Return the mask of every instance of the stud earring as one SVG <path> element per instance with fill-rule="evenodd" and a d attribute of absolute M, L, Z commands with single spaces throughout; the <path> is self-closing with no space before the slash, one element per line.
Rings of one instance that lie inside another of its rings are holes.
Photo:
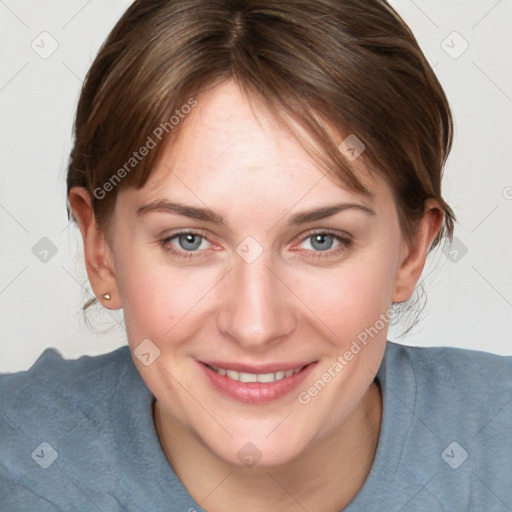
<path fill-rule="evenodd" d="M 102 295 L 103 298 L 108 301 L 109 300 L 111 299 L 111 295 L 108 293 L 106 293 Z"/>

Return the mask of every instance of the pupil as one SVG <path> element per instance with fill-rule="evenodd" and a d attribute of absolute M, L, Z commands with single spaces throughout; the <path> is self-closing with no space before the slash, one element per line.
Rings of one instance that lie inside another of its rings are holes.
<path fill-rule="evenodd" d="M 193 234 L 183 234 L 185 235 L 180 235 L 179 239 L 180 245 L 184 250 L 188 250 L 188 251 L 197 249 L 200 246 L 201 242 L 201 237 L 198 236 Z"/>
<path fill-rule="evenodd" d="M 325 250 L 329 249 L 332 245 L 333 241 L 332 236 L 324 234 L 318 234 L 320 235 L 316 235 L 313 237 L 312 246 L 316 249 L 321 250 Z"/>

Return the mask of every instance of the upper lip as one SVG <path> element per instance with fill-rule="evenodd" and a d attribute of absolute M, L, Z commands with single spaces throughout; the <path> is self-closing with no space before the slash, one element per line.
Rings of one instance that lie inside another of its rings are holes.
<path fill-rule="evenodd" d="M 259 364 L 246 364 L 237 362 L 235 363 L 226 362 L 222 361 L 202 360 L 202 363 L 213 367 L 247 373 L 256 374 L 274 373 L 280 371 L 285 371 L 300 368 L 312 363 L 314 361 L 308 361 L 292 363 L 288 362 Z"/>

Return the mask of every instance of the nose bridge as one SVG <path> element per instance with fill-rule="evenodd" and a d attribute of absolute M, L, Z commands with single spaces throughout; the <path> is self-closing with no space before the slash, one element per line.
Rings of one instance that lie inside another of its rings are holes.
<path fill-rule="evenodd" d="M 295 328 L 295 314 L 286 288 L 275 275 L 275 271 L 271 267 L 271 258 L 263 252 L 255 261 L 249 262 L 242 257 L 236 256 L 233 269 L 230 273 L 230 280 L 225 286 L 225 299 L 221 303 L 221 308 L 218 315 L 218 326 L 221 332 L 247 348 L 253 348 L 263 347 L 290 334 Z"/>

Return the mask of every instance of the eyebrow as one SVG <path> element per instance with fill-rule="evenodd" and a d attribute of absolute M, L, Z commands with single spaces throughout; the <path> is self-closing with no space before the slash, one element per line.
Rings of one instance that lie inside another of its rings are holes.
<path fill-rule="evenodd" d="M 138 217 L 151 212 L 161 212 L 179 215 L 199 220 L 218 224 L 225 223 L 224 218 L 210 209 L 190 206 L 166 200 L 159 200 L 147 204 L 138 208 L 136 213 Z M 301 212 L 294 215 L 288 220 L 288 225 L 297 225 L 323 219 L 334 215 L 340 212 L 352 209 L 357 209 L 372 215 L 376 215 L 375 211 L 369 207 L 358 203 L 341 203 Z"/>

